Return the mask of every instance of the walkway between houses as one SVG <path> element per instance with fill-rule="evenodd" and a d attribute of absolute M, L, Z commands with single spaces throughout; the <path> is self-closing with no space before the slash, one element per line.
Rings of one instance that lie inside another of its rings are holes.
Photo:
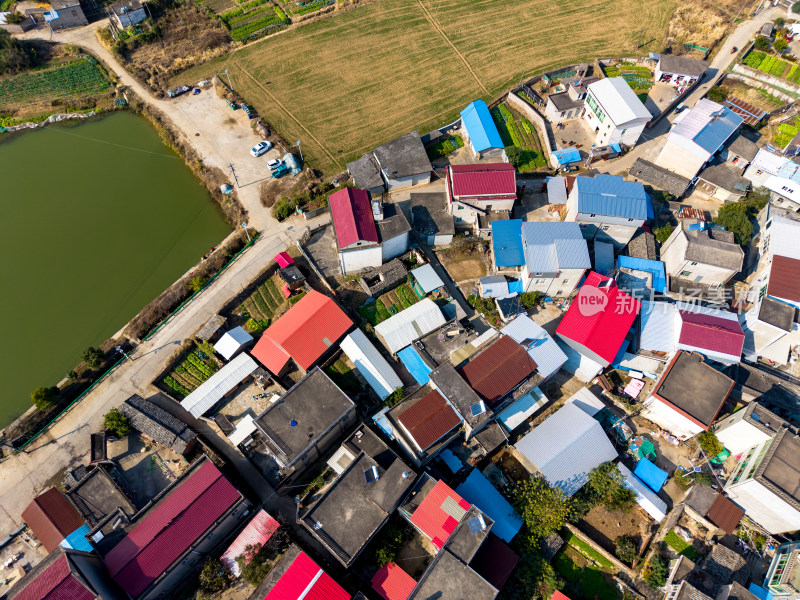
<path fill-rule="evenodd" d="M 426 245 L 420 244 L 421 249 L 429 261 L 436 273 L 444 283 L 450 296 L 457 301 L 467 315 L 467 318 L 471 318 L 475 313 L 474 309 L 469 305 L 459 287 L 454 282 L 445 269 L 434 252 Z"/>

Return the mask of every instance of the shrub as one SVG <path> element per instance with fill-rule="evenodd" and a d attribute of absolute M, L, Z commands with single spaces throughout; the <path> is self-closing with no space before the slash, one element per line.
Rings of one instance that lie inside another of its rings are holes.
<path fill-rule="evenodd" d="M 272 216 L 279 221 L 283 221 L 290 217 L 295 212 L 299 202 L 297 199 L 284 197 L 272 206 Z"/>
<path fill-rule="evenodd" d="M 667 563 L 660 555 L 656 554 L 651 559 L 648 565 L 643 571 L 643 577 L 650 587 L 657 589 L 662 587 L 666 584 L 667 572 Z"/>
<path fill-rule="evenodd" d="M 708 91 L 707 96 L 708 99 L 719 103 L 723 102 L 728 96 L 730 92 L 728 88 L 721 86 L 715 86 Z"/>
<path fill-rule="evenodd" d="M 32 402 L 38 409 L 43 411 L 46 410 L 54 405 L 59 395 L 59 388 L 55 386 L 48 387 L 42 386 L 33 391 L 31 395 Z"/>
<path fill-rule="evenodd" d="M 383 567 L 394 561 L 402 546 L 407 536 L 405 531 L 401 526 L 394 524 L 384 529 L 380 536 L 377 547 L 374 551 L 374 559 L 379 567 Z"/>
<path fill-rule="evenodd" d="M 533 291 L 535 292 L 527 292 L 520 294 L 519 299 L 525 308 L 532 308 L 540 304 L 544 296 L 539 292 Z"/>
<path fill-rule="evenodd" d="M 777 38 L 773 44 L 774 51 L 775 50 L 781 52 L 787 48 L 788 44 L 788 42 L 783 38 Z"/>
<path fill-rule="evenodd" d="M 741 201 L 722 205 L 718 211 L 718 215 L 713 220 L 714 223 L 723 226 L 734 234 L 736 242 L 745 247 L 749 243 L 753 233 L 753 225 L 750 220 L 747 204 Z"/>
<path fill-rule="evenodd" d="M 714 432 L 710 431 L 705 431 L 698 436 L 698 442 L 702 450 L 707 454 L 709 458 L 713 457 L 719 454 L 724 450 L 724 446 L 718 439 Z"/>
<path fill-rule="evenodd" d="M 401 387 L 394 390 L 390 396 L 388 396 L 385 402 L 386 406 L 391 407 L 395 406 L 400 402 L 406 398 L 406 392 L 404 388 Z"/>
<path fill-rule="evenodd" d="M 792 12 L 796 13 L 800 13 L 800 2 L 797 2 L 792 5 Z"/>
<path fill-rule="evenodd" d="M 208 280 L 207 278 L 200 276 L 195 276 L 190 279 L 188 285 L 188 289 L 193 293 L 200 291 L 207 282 Z"/>
<path fill-rule="evenodd" d="M 774 24 L 777 28 L 781 28 L 785 25 L 785 21 L 786 20 L 781 17 L 779 17 L 775 19 Z"/>
<path fill-rule="evenodd" d="M 636 504 L 636 493 L 624 485 L 624 479 L 617 465 L 611 462 L 606 462 L 597 467 L 590 472 L 587 487 L 608 509 L 630 510 Z"/>
<path fill-rule="evenodd" d="M 104 428 L 118 438 L 124 438 L 130 432 L 131 426 L 130 422 L 127 416 L 123 414 L 118 408 L 112 408 L 104 417 Z"/>
<path fill-rule="evenodd" d="M 91 346 L 85 350 L 82 356 L 82 360 L 91 368 L 95 368 L 99 367 L 102 363 L 104 358 L 104 353 L 99 349 Z"/>
<path fill-rule="evenodd" d="M 231 579 L 231 574 L 227 567 L 219 560 L 212 557 L 208 557 L 205 562 L 199 576 L 200 587 L 206 592 L 213 594 L 221 592 L 229 586 Z"/>
<path fill-rule="evenodd" d="M 513 146 L 506 146 L 505 151 L 509 163 L 516 167 L 520 165 L 522 157 L 522 152 L 519 147 Z"/>
<path fill-rule="evenodd" d="M 654 234 L 657 241 L 662 244 L 665 243 L 672 233 L 674 229 L 672 223 L 667 223 L 664 227 L 658 228 L 654 230 Z"/>
<path fill-rule="evenodd" d="M 619 559 L 631 565 L 635 562 L 638 557 L 637 545 L 631 537 L 622 535 L 615 540 L 615 553 Z"/>
<path fill-rule="evenodd" d="M 769 39 L 764 36 L 759 35 L 755 39 L 754 43 L 754 47 L 758 50 L 765 51 L 770 48 L 770 43 Z"/>

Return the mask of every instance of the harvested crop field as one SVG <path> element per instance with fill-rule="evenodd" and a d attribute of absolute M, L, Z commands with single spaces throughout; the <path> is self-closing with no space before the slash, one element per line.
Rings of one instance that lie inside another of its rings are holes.
<path fill-rule="evenodd" d="M 346 163 L 379 144 L 415 129 L 422 133 L 456 120 L 461 109 L 474 98 L 489 99 L 519 81 L 522 77 L 601 56 L 632 52 L 640 39 L 644 42 L 641 51 L 662 51 L 666 24 L 674 7 L 674 0 L 622 0 L 612 3 L 595 0 L 566 0 L 557 4 L 546 0 L 508 0 L 502 3 L 470 0 L 383 0 L 266 39 L 173 78 L 173 84 L 197 81 L 228 68 L 235 89 L 288 140 L 302 139 L 304 154 L 311 165 L 328 173 L 341 171 Z"/>

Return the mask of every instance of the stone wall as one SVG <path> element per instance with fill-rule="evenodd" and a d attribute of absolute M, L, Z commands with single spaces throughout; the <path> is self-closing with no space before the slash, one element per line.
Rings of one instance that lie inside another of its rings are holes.
<path fill-rule="evenodd" d="M 732 72 L 747 77 L 748 79 L 763 83 L 777 91 L 781 91 L 788 95 L 800 96 L 800 86 L 792 83 L 782 78 L 776 77 L 749 67 L 743 64 L 737 63 L 732 66 Z"/>

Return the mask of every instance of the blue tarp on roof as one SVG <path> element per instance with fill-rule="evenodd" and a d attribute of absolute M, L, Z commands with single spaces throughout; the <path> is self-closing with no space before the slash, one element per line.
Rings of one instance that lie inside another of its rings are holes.
<path fill-rule="evenodd" d="M 621 255 L 617 258 L 619 268 L 627 268 L 651 273 L 653 277 L 653 289 L 655 292 L 666 293 L 666 281 L 665 266 L 663 262 Z"/>
<path fill-rule="evenodd" d="M 478 469 L 473 469 L 466 480 L 455 490 L 461 497 L 477 507 L 494 521 L 492 532 L 506 542 L 510 542 L 520 529 L 523 523 L 522 518 L 516 513 L 511 505 L 503 496 L 486 478 Z"/>
<path fill-rule="evenodd" d="M 634 474 L 650 488 L 657 493 L 663 486 L 668 478 L 668 473 L 662 470 L 649 460 L 644 457 L 638 461 Z"/>
<path fill-rule="evenodd" d="M 78 550 L 86 552 L 93 552 L 93 548 L 85 537 L 89 533 L 90 529 L 88 525 L 85 524 L 77 529 L 66 537 L 61 543 L 60 545 L 65 548 Z"/>
<path fill-rule="evenodd" d="M 754 583 L 750 583 L 748 590 L 760 600 L 772 600 L 773 594 L 763 587 L 759 586 Z"/>
<path fill-rule="evenodd" d="M 524 257 L 521 234 L 522 220 L 520 219 L 491 221 L 493 251 L 495 259 L 495 263 L 497 267 L 517 267 L 524 264 Z"/>
<path fill-rule="evenodd" d="M 432 370 L 424 361 L 413 346 L 409 346 L 396 353 L 398 357 L 417 382 L 421 385 L 427 384 L 429 380 L 429 375 Z"/>
<path fill-rule="evenodd" d="M 463 464 L 453 452 L 449 449 L 445 449 L 445 450 L 441 452 L 440 457 L 454 475 L 459 472 L 463 465 Z"/>
<path fill-rule="evenodd" d="M 494 148 L 505 148 L 499 133 L 486 104 L 483 100 L 476 100 L 469 104 L 461 113 L 462 123 L 465 128 L 472 147 L 475 152 L 480 152 Z"/>
<path fill-rule="evenodd" d="M 619 153 L 621 152 L 621 148 L 619 144 L 617 143 L 613 143 L 609 146 L 616 152 Z"/>
<path fill-rule="evenodd" d="M 522 280 L 518 279 L 512 279 L 508 284 L 509 293 L 511 294 L 515 293 L 519 294 L 523 293 L 523 284 Z"/>
<path fill-rule="evenodd" d="M 581 160 L 580 152 L 575 148 L 567 148 L 559 150 L 552 151 L 552 155 L 556 157 L 559 165 L 566 165 L 582 161 Z"/>

